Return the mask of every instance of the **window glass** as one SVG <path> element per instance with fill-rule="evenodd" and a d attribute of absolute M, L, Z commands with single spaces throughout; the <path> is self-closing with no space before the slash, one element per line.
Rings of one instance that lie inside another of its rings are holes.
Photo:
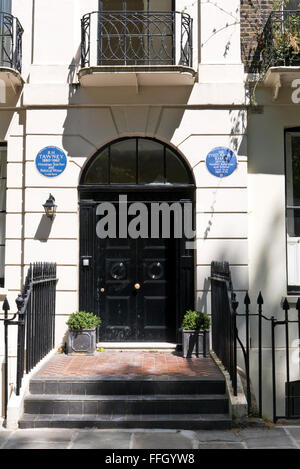
<path fill-rule="evenodd" d="M 298 0 L 290 0 L 285 3 L 284 4 L 284 10 L 298 10 L 300 6 L 300 1 Z"/>
<path fill-rule="evenodd" d="M 137 155 L 136 151 L 137 147 L 136 139 L 129 139 L 116 143 L 111 146 L 111 184 L 137 184 Z"/>
<path fill-rule="evenodd" d="M 12 13 L 11 12 L 11 0 L 0 0 L 0 12 Z"/>
<path fill-rule="evenodd" d="M 292 136 L 291 141 L 291 154 L 292 164 L 293 184 L 293 205 L 296 205 L 300 207 L 300 136 Z"/>
<path fill-rule="evenodd" d="M 164 146 L 157 142 L 151 140 L 141 139 L 139 141 L 139 183 L 142 184 L 160 183 L 164 183 Z"/>
<path fill-rule="evenodd" d="M 191 184 L 189 172 L 185 165 L 173 150 L 164 144 L 154 140 L 145 138 L 130 138 L 113 143 L 98 154 L 87 170 L 83 180 L 83 184 Z"/>
<path fill-rule="evenodd" d="M 7 176 L 7 150 L 6 146 L 0 146 L 0 287 L 4 287 L 4 282 L 5 260 L 5 247 L 6 225 L 6 198 Z"/>
<path fill-rule="evenodd" d="M 109 180 L 108 179 L 108 159 L 109 151 L 107 147 L 105 150 L 100 153 L 90 167 L 86 175 L 84 183 L 87 184 L 108 184 Z"/>
<path fill-rule="evenodd" d="M 165 12 L 172 11 L 173 1 L 171 0 L 100 0 L 100 8 L 104 11 L 121 11 L 126 9 L 128 11 L 158 11 Z"/>
<path fill-rule="evenodd" d="M 190 183 L 188 174 L 186 169 L 184 165 L 180 160 L 171 150 L 167 149 L 166 152 L 166 177 L 167 183 L 188 184 Z"/>
<path fill-rule="evenodd" d="M 147 0 L 127 0 L 126 3 L 126 10 L 129 11 L 147 11 Z"/>
<path fill-rule="evenodd" d="M 100 9 L 102 9 L 104 11 L 119 11 L 123 10 L 123 4 L 124 4 L 123 0 L 100 0 Z"/>
<path fill-rule="evenodd" d="M 165 12 L 172 11 L 172 0 L 149 0 L 149 11 L 158 11 Z"/>

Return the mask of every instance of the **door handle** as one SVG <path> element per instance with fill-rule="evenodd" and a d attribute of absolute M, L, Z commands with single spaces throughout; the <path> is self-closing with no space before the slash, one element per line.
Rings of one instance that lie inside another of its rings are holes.
<path fill-rule="evenodd" d="M 105 293 L 105 288 L 101 288 L 100 291 L 101 293 Z"/>

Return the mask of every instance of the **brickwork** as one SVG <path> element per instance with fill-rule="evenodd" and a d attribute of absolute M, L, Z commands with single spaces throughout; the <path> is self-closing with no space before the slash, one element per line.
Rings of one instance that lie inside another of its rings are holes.
<path fill-rule="evenodd" d="M 49 363 L 38 373 L 37 378 L 59 379 L 72 378 L 87 378 L 100 377 L 104 378 L 118 377 L 124 379 L 142 378 L 162 379 L 176 378 L 187 379 L 212 378 L 216 379 L 221 378 L 220 372 L 212 360 L 208 358 L 198 358 L 186 359 L 182 357 L 167 353 L 117 352 L 97 353 L 93 357 L 77 356 L 55 355 Z"/>
<path fill-rule="evenodd" d="M 254 72 L 259 68 L 260 58 L 260 46 L 257 37 L 262 31 L 271 12 L 274 8 L 274 0 L 241 0 L 241 40 L 242 60 L 245 65 L 245 70 L 248 72 Z"/>

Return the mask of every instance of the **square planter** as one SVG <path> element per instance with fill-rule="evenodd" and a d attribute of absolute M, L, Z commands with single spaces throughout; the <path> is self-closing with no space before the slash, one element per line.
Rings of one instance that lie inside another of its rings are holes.
<path fill-rule="evenodd" d="M 70 355 L 76 355 L 80 354 L 85 355 L 94 355 L 96 350 L 96 329 L 72 330 L 69 329 L 68 334 L 67 353 Z"/>
<path fill-rule="evenodd" d="M 210 340 L 209 331 L 189 331 L 186 330 L 182 331 L 183 337 L 183 358 L 202 357 L 209 357 L 210 345 Z"/>

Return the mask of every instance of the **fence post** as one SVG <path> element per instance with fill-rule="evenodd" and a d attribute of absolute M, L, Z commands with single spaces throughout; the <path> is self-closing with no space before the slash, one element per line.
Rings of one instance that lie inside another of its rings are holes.
<path fill-rule="evenodd" d="M 259 417 L 262 418 L 262 306 L 264 302 L 261 292 L 260 292 L 257 300 L 258 308 L 258 317 L 259 321 L 258 326 L 258 349 L 259 347 L 258 356 L 258 368 L 259 380 L 258 378 L 259 384 Z"/>
<path fill-rule="evenodd" d="M 277 414 L 276 397 L 277 399 L 276 392 L 276 372 L 275 367 L 276 367 L 275 346 L 275 331 L 276 321 L 274 317 L 272 317 L 271 320 L 271 333 L 272 353 L 272 384 L 273 404 L 273 420 L 275 424 L 277 420 Z"/>
<path fill-rule="evenodd" d="M 24 306 L 24 299 L 22 295 L 19 295 L 16 301 L 18 312 L 18 328 L 17 351 L 17 365 L 16 388 L 16 395 L 19 396 L 21 387 L 22 379 L 24 374 L 25 346 L 24 348 L 25 340 L 25 326 L 23 306 Z"/>
<path fill-rule="evenodd" d="M 247 384 L 247 391 L 248 411 L 250 412 L 252 405 L 251 393 L 250 384 L 250 350 L 249 323 L 249 306 L 251 303 L 250 298 L 247 291 L 244 302 L 245 306 L 246 324 L 246 354 L 245 361 Z"/>
<path fill-rule="evenodd" d="M 289 350 L 289 321 L 288 314 L 290 307 L 289 303 L 288 302 L 286 297 L 281 308 L 285 311 L 285 322 L 284 320 L 285 325 L 286 357 L 286 377 L 287 383 L 286 381 L 287 397 L 286 408 L 287 418 L 291 417 L 290 416 L 290 371 Z"/>
<path fill-rule="evenodd" d="M 237 311 L 239 304 L 240 303 L 236 301 L 236 294 L 232 293 L 232 304 L 233 312 L 232 319 L 233 347 L 233 365 L 232 376 L 232 380 L 234 395 L 237 396 Z"/>
<path fill-rule="evenodd" d="M 8 395 L 8 312 L 10 308 L 7 298 L 5 298 L 2 309 L 3 309 L 4 313 L 4 341 L 5 345 L 4 358 L 5 362 L 4 363 L 4 399 L 5 415 L 5 419 L 7 419 L 7 415 Z"/>

